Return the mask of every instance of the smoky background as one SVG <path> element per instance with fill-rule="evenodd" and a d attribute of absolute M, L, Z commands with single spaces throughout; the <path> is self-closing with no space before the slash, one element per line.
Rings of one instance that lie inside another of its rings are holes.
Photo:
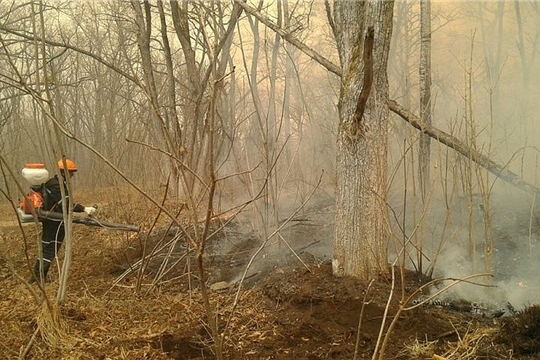
<path fill-rule="evenodd" d="M 392 128 L 390 136 L 396 167 L 394 180 L 396 187 L 391 187 L 390 201 L 397 215 L 394 229 L 401 243 L 410 236 L 412 258 L 407 261 L 413 269 L 422 267 L 434 275 L 454 279 L 477 273 L 489 273 L 494 276 L 477 281 L 490 287 L 462 283 L 449 290 L 448 296 L 499 305 L 507 301 L 519 308 L 538 301 L 539 292 L 538 269 L 538 211 L 535 195 L 524 191 L 489 172 L 472 159 L 460 155 L 435 141 L 431 141 L 431 182 L 427 198 L 419 197 L 417 163 L 418 132 L 404 122 Z M 539 70 L 534 49 L 537 45 L 538 23 L 536 16 L 539 3 L 483 1 L 479 2 L 437 1 L 431 3 L 432 125 L 456 138 L 536 187 L 538 174 L 537 114 L 538 102 L 534 99 L 539 89 L 529 81 Z M 419 45 L 412 33 L 418 33 L 418 21 L 414 3 L 396 2 L 395 22 L 390 71 L 394 98 L 414 112 L 419 113 L 418 54 Z M 403 68 L 404 63 L 416 65 Z"/>

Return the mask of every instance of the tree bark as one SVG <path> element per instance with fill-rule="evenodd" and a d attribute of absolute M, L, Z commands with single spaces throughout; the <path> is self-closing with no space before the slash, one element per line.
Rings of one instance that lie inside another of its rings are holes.
<path fill-rule="evenodd" d="M 367 1 L 362 2 L 336 1 L 334 8 L 334 20 L 338 51 L 341 65 L 342 81 L 339 102 L 339 126 L 337 144 L 337 168 L 336 225 L 333 260 L 333 271 L 335 276 L 351 276 L 362 279 L 368 279 L 387 273 L 386 193 L 387 177 L 388 99 L 388 82 L 386 69 L 392 26 L 393 2 Z M 373 86 L 365 101 L 366 86 Z M 367 42 L 371 41 L 371 29 L 373 29 L 373 42 L 372 47 Z M 371 58 L 364 51 L 372 51 Z M 362 113 L 357 112 L 359 108 L 363 108 Z M 371 59 L 373 66 L 370 70 Z"/>

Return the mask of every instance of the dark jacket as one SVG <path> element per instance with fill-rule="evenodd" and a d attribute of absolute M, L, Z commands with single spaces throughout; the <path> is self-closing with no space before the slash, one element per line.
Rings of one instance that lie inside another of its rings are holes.
<path fill-rule="evenodd" d="M 61 213 L 63 212 L 63 205 L 67 203 L 69 205 L 71 203 L 67 186 L 65 180 L 62 181 L 66 196 L 63 200 L 60 185 L 60 180 L 56 174 L 54 177 L 50 179 L 45 183 L 44 190 L 44 202 L 45 200 L 44 209 L 50 211 Z M 72 207 L 74 212 L 84 212 L 84 206 L 80 204 L 76 204 Z"/>

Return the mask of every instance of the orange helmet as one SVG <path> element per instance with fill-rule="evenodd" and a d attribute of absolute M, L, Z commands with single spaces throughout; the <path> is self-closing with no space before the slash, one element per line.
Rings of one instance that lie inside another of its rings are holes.
<path fill-rule="evenodd" d="M 69 159 L 65 159 L 65 163 L 66 167 L 65 169 L 64 164 L 63 158 L 58 161 L 58 168 L 61 170 L 76 171 L 77 171 L 77 167 L 75 163 L 71 160 Z"/>

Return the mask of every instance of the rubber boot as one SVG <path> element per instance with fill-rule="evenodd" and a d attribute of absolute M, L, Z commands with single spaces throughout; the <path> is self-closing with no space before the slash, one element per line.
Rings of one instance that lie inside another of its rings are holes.
<path fill-rule="evenodd" d="M 33 269 L 33 273 L 35 276 L 30 277 L 29 283 L 33 284 L 36 280 L 41 278 L 41 274 L 40 269 L 41 261 L 38 259 L 35 264 Z M 43 261 L 43 271 L 42 273 L 43 279 L 46 279 L 47 274 L 50 268 L 51 263 L 46 261 Z"/>

